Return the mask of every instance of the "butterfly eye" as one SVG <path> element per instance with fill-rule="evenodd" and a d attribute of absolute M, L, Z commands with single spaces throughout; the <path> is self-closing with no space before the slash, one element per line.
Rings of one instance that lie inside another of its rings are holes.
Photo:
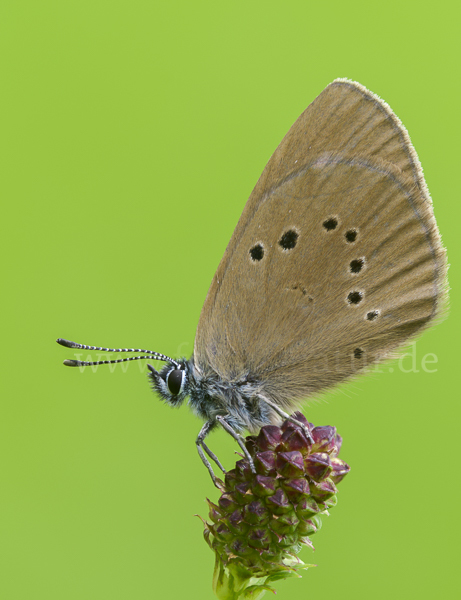
<path fill-rule="evenodd" d="M 180 392 L 181 386 L 185 372 L 184 370 L 174 369 L 168 374 L 166 382 L 167 382 L 168 388 L 172 395 L 176 395 Z"/>

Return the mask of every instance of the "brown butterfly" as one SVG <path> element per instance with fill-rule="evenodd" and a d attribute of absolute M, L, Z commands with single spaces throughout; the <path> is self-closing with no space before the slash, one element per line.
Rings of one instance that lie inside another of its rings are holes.
<path fill-rule="evenodd" d="M 256 432 L 263 424 L 276 423 L 296 409 L 303 400 L 350 377 L 372 363 L 378 362 L 430 324 L 442 309 L 447 292 L 446 259 L 420 163 L 404 126 L 385 102 L 358 83 L 339 78 L 329 85 L 298 118 L 270 159 L 248 201 L 211 284 L 200 316 L 192 358 L 176 360 L 155 352 L 138 349 L 110 349 L 83 345 L 59 339 L 60 344 L 71 348 L 148 354 L 114 361 L 83 362 L 75 360 L 65 361 L 67 366 L 82 366 L 148 358 L 167 362 L 159 373 L 149 364 L 149 377 L 155 391 L 168 403 L 177 407 L 187 398 L 192 411 L 206 421 L 196 441 L 199 454 L 217 484 L 208 456 L 225 470 L 203 440 L 218 423 L 236 439 L 252 465 L 240 431 Z"/>

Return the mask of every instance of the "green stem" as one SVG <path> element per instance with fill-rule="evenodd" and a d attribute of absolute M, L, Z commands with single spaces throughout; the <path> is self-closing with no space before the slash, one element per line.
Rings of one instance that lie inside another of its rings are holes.
<path fill-rule="evenodd" d="M 267 590 L 274 591 L 271 587 L 265 584 L 267 576 L 259 578 L 252 577 L 246 570 L 235 565 L 225 566 L 216 554 L 215 567 L 213 577 L 213 589 L 219 600 L 259 600 Z"/>

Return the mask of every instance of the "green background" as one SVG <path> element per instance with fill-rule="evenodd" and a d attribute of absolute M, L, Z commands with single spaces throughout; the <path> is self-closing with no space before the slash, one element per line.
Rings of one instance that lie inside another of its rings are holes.
<path fill-rule="evenodd" d="M 342 454 L 353 470 L 340 487 L 339 503 L 313 540 L 317 551 L 303 550 L 302 559 L 318 564 L 299 579 L 278 583 L 278 597 L 405 598 L 439 598 L 458 589 L 459 535 L 459 445 L 460 209 L 458 181 L 461 158 L 459 108 L 459 2 L 312 2 L 287 1 L 203 2 L 5 0 L 0 7 L 2 265 L 0 597 L 7 600 L 146 599 L 161 597 L 211 599 L 212 554 L 202 539 L 202 524 L 193 514 L 206 515 L 205 496 L 218 499 L 193 443 L 201 423 L 185 409 L 173 412 L 150 393 L 143 364 L 81 372 L 61 366 L 73 353 L 54 344 L 58 336 L 89 344 L 149 348 L 175 356 L 191 353 L 199 313 L 212 277 L 246 201 L 267 160 L 300 112 L 336 77 L 354 78 L 385 99 L 407 126 L 423 165 L 450 263 L 451 307 L 449 318 L 422 336 L 415 346 L 416 358 L 395 362 L 328 395 L 306 411 L 315 424 L 335 424 L 345 439 Z M 235 444 L 220 431 L 210 441 L 227 466 L 232 463 Z M 437 356 L 436 372 L 424 372 L 421 360 L 430 352 Z"/>

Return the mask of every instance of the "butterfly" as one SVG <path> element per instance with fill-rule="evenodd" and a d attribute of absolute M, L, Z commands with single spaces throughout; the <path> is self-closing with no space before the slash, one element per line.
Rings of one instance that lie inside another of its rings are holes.
<path fill-rule="evenodd" d="M 220 487 L 209 460 L 225 471 L 219 460 L 204 442 L 208 433 L 219 425 L 235 438 L 254 470 L 254 466 L 240 432 L 256 432 L 261 427 L 287 418 L 306 399 L 345 380 L 385 357 L 429 325 L 443 310 L 447 294 L 446 259 L 421 166 L 404 126 L 386 103 L 357 82 L 339 78 L 326 87 L 293 124 L 267 164 L 246 205 L 212 281 L 199 319 L 192 358 L 175 359 L 152 351 L 137 349 L 111 349 L 79 344 L 62 339 L 57 342 L 70 348 L 119 352 L 137 352 L 143 355 L 112 361 L 64 361 L 67 366 L 82 366 L 148 358 L 166 362 L 159 372 L 150 363 L 148 375 L 154 391 L 168 404 L 179 407 L 186 399 L 193 412 L 205 421 L 196 441 L 197 449 L 215 484 Z"/>

